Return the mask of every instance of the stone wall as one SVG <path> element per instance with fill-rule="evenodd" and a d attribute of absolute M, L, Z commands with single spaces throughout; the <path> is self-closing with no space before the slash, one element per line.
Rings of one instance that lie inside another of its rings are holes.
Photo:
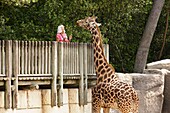
<path fill-rule="evenodd" d="M 19 93 L 19 100 L 18 98 L 19 104 L 17 109 L 4 109 L 5 102 L 4 101 L 4 93 L 2 90 L 0 93 L 0 113 L 57 113 L 91 113 L 91 89 L 88 90 L 88 104 L 84 106 L 79 106 L 78 93 L 78 89 L 64 89 L 63 94 L 64 99 L 63 102 L 64 105 L 60 107 L 56 106 L 55 107 L 51 107 L 51 91 L 49 90 L 20 90 Z"/>
<path fill-rule="evenodd" d="M 140 75 L 134 74 L 133 77 L 133 82 L 134 88 L 138 91 L 139 99 L 139 113 L 161 113 L 162 110 L 162 106 L 164 97 L 163 93 L 164 87 L 164 75 L 160 74 L 138 74 Z"/>
<path fill-rule="evenodd" d="M 155 70 L 157 69 L 162 70 L 163 74 L 164 72 L 165 78 L 164 93 L 164 99 L 162 113 L 170 113 L 170 106 L 169 108 L 170 102 L 170 86 L 169 88 L 170 84 L 170 59 L 165 59 L 163 60 L 154 62 L 147 64 L 147 69 L 151 70 L 155 69 Z"/>
<path fill-rule="evenodd" d="M 170 71 L 167 71 L 165 78 L 165 82 L 164 95 L 164 100 L 162 113 L 170 113 Z"/>

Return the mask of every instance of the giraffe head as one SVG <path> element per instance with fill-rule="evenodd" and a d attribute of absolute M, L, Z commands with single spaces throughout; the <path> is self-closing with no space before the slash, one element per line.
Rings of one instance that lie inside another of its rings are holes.
<path fill-rule="evenodd" d="M 79 20 L 77 21 L 77 25 L 85 29 L 90 30 L 90 28 L 97 27 L 95 26 L 99 26 L 102 25 L 96 22 L 97 17 L 91 16 L 93 17 L 87 17 L 84 19 Z"/>

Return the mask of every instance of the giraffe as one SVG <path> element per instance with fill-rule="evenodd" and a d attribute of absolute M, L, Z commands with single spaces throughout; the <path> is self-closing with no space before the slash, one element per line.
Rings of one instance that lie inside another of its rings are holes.
<path fill-rule="evenodd" d="M 82 20 L 77 21 L 78 25 L 86 29 L 91 31 L 93 37 L 94 53 L 94 61 L 95 69 L 97 77 L 97 83 L 104 82 L 110 82 L 111 80 L 115 80 L 114 81 L 118 79 L 119 78 L 115 75 L 115 71 L 114 69 L 107 61 L 103 51 L 102 40 L 100 30 L 98 26 L 99 26 L 101 25 L 95 22 L 95 17 L 91 17 L 84 19 L 87 20 L 89 23 L 90 24 L 86 23 L 85 24 L 82 22 L 86 22 Z"/>
<path fill-rule="evenodd" d="M 94 64 L 97 77 L 96 85 L 92 90 L 92 109 L 93 113 L 100 113 L 100 109 L 103 108 L 104 108 L 104 113 L 109 113 L 110 108 L 117 109 L 123 113 L 138 113 L 138 108 L 139 100 L 137 94 L 137 93 L 134 88 L 130 85 L 119 80 L 117 76 L 115 75 L 115 71 L 114 69 L 107 61 L 103 51 L 102 40 L 100 30 L 99 28 L 100 24 L 96 22 L 96 17 L 92 16 L 94 17 L 89 17 L 77 21 L 78 26 L 90 31 L 92 35 L 93 39 L 94 53 Z"/>

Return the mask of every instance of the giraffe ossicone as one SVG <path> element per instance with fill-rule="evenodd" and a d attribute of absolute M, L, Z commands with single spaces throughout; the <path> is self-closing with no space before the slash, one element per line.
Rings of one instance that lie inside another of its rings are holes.
<path fill-rule="evenodd" d="M 138 113 L 138 108 L 139 100 L 137 94 L 137 93 L 134 88 L 130 85 L 124 82 L 120 81 L 116 75 L 115 76 L 115 71 L 113 67 L 108 63 L 104 54 L 102 42 L 102 39 L 99 27 L 100 23 L 99 25 L 96 21 L 96 17 L 92 16 L 94 17 L 89 17 L 77 21 L 78 26 L 90 31 L 92 35 L 93 39 L 94 51 L 94 64 L 97 77 L 97 80 L 96 85 L 92 90 L 92 109 L 93 113 L 100 113 L 100 109 L 103 108 L 104 108 L 104 113 L 109 113 L 109 110 L 110 108 L 117 109 L 123 113 Z"/>

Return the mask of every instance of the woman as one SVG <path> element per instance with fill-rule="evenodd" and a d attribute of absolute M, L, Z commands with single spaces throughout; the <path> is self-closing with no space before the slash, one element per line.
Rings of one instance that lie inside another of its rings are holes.
<path fill-rule="evenodd" d="M 59 27 L 58 25 L 58 29 L 56 37 L 56 41 L 59 42 L 70 42 L 72 38 L 71 34 L 69 37 L 69 40 L 66 33 L 65 32 L 64 25 L 60 25 Z"/>

